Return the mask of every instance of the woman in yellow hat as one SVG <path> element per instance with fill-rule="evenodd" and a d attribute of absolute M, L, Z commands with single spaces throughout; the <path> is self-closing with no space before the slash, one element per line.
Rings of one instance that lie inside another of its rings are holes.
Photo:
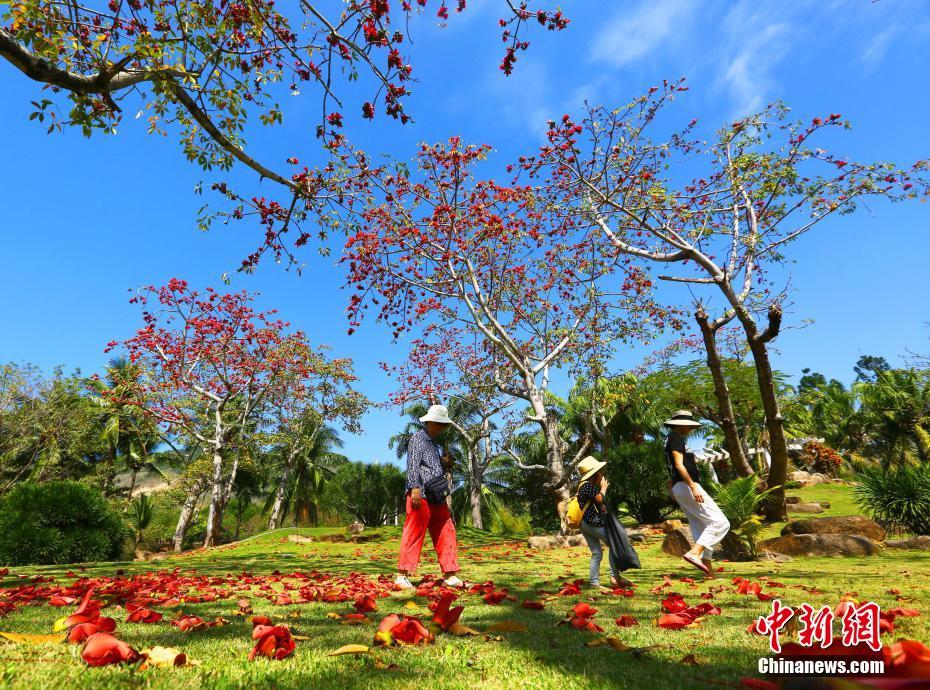
<path fill-rule="evenodd" d="M 603 470 L 607 464 L 589 455 L 578 464 L 578 471 L 581 476 L 577 493 L 578 502 L 584 510 L 581 526 L 581 531 L 591 552 L 589 583 L 593 588 L 606 589 L 600 586 L 600 567 L 603 556 L 602 543 L 609 543 L 606 528 L 609 517 L 604 498 L 609 486 Z M 633 583 L 619 575 L 615 563 L 612 553 L 609 562 L 612 586 L 632 587 Z"/>

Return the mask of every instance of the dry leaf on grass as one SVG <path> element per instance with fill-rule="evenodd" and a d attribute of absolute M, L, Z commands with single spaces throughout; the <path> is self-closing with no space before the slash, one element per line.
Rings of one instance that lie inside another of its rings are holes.
<path fill-rule="evenodd" d="M 702 664 L 697 659 L 693 653 L 689 653 L 678 662 L 685 665 L 691 665 L 696 666 Z"/>
<path fill-rule="evenodd" d="M 484 634 L 474 629 L 456 622 L 455 624 L 451 625 L 447 631 L 452 634 L 458 636 L 478 636 Z"/>
<path fill-rule="evenodd" d="M 347 644 L 329 653 L 328 656 L 356 655 L 369 654 L 370 650 L 368 646 L 357 644 Z"/>
<path fill-rule="evenodd" d="M 155 646 L 150 649 L 141 650 L 140 654 L 143 658 L 142 669 L 149 668 L 171 668 L 196 665 L 200 663 L 189 659 L 186 654 L 175 648 L 168 648 L 159 646 Z"/>
<path fill-rule="evenodd" d="M 30 634 L 7 632 L 0 632 L 0 637 L 10 642 L 29 645 L 39 645 L 61 643 L 64 639 L 61 634 Z"/>

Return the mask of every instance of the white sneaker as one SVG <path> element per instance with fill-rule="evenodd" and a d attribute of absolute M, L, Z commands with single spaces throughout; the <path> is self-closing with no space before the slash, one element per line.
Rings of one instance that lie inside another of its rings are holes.
<path fill-rule="evenodd" d="M 463 581 L 454 575 L 444 579 L 444 585 L 448 587 L 456 588 L 461 587 L 465 584 Z"/>
<path fill-rule="evenodd" d="M 407 576 L 403 575 L 399 575 L 395 580 L 394 584 L 402 589 L 415 589 L 414 585 L 410 581 Z"/>

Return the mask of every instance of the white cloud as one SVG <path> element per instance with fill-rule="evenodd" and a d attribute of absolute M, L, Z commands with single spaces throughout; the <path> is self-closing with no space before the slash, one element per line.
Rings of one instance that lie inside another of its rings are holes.
<path fill-rule="evenodd" d="M 788 52 L 791 35 L 789 22 L 775 21 L 773 17 L 759 10 L 756 4 L 744 1 L 735 6 L 725 18 L 723 24 L 725 39 L 721 53 L 722 71 L 718 80 L 728 92 L 733 103 L 733 117 L 740 117 L 758 110 L 767 104 L 774 82 L 773 73 L 778 63 Z"/>
<path fill-rule="evenodd" d="M 632 12 L 621 12 L 609 20 L 594 39 L 588 55 L 591 59 L 622 67 L 649 55 L 655 50 L 677 41 L 686 31 L 700 2 L 696 0 L 642 0 Z"/>
<path fill-rule="evenodd" d="M 894 25 L 885 29 L 876 35 L 870 42 L 867 48 L 863 53 L 860 58 L 867 71 L 871 71 L 880 63 L 886 52 L 892 39 L 899 33 L 899 26 Z"/>

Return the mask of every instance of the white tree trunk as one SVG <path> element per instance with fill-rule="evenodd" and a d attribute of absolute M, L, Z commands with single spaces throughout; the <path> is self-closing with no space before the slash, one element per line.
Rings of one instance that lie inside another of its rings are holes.
<path fill-rule="evenodd" d="M 206 484 L 205 480 L 200 479 L 196 482 L 188 492 L 182 507 L 173 540 L 174 552 L 181 552 L 183 549 L 184 540 L 196 509 L 197 504 Z"/>
<path fill-rule="evenodd" d="M 221 446 L 217 442 L 213 454 L 213 468 L 211 486 L 211 495 L 206 528 L 204 547 L 215 546 L 219 537 L 222 507 L 225 490 L 225 484 L 223 480 L 223 459 Z"/>
<path fill-rule="evenodd" d="M 283 515 L 287 487 L 290 477 L 294 457 L 297 453 L 293 452 L 288 454 L 279 478 L 268 526 L 269 531 L 280 527 Z"/>

